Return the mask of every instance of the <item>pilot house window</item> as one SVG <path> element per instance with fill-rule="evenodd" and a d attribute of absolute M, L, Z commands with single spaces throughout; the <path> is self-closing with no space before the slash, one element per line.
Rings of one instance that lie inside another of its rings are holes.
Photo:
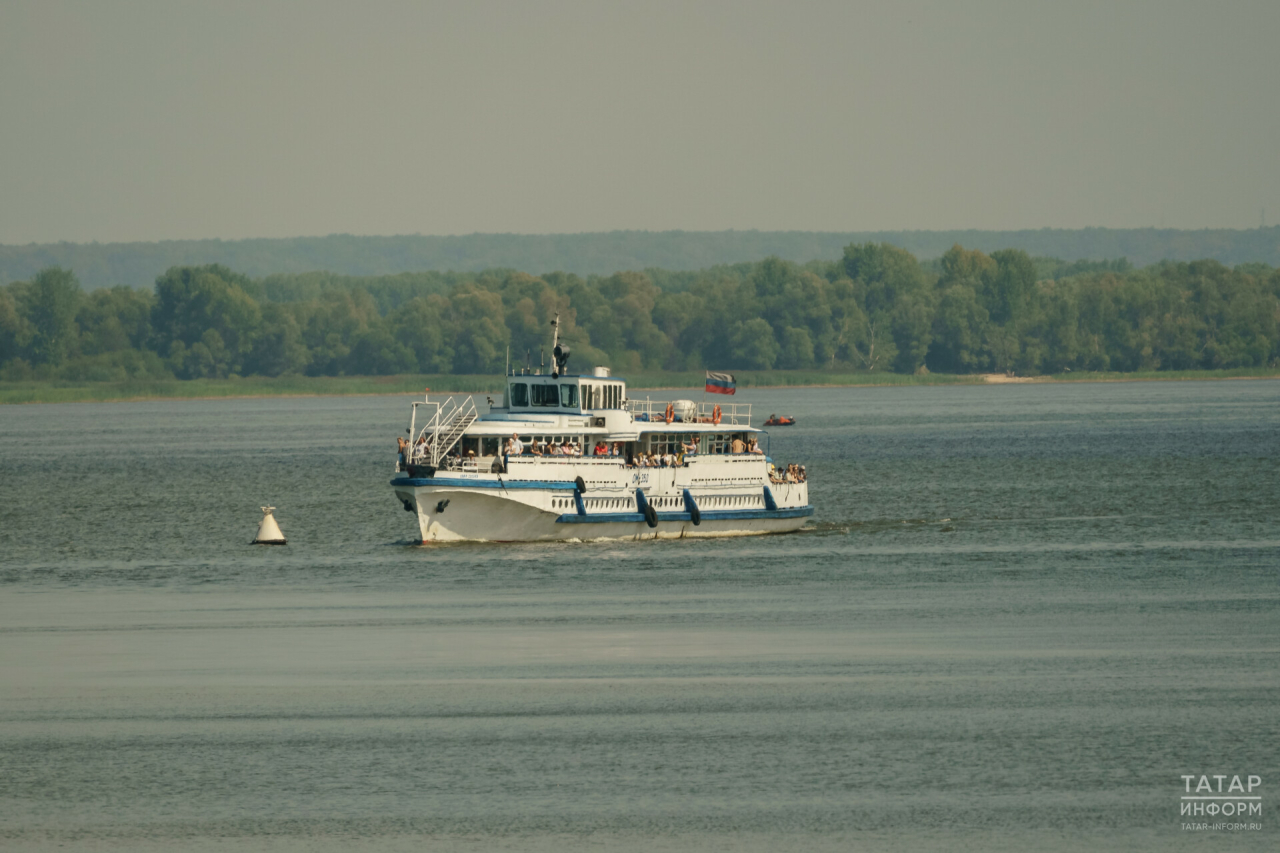
<path fill-rule="evenodd" d="M 577 398 L 577 386 L 573 384 L 562 384 L 560 387 L 560 405 L 564 408 L 577 408 L 578 403 Z"/>
<path fill-rule="evenodd" d="M 532 386 L 532 405 L 537 406 L 547 406 L 554 407 L 558 406 L 557 386 L 549 384 L 536 384 Z"/>
<path fill-rule="evenodd" d="M 514 407 L 524 407 L 528 406 L 528 396 L 527 385 L 523 383 L 513 383 L 510 387 L 511 397 L 510 404 Z"/>

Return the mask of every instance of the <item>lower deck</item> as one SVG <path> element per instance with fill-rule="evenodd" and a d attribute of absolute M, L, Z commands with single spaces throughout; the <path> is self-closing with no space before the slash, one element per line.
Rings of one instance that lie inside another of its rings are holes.
<path fill-rule="evenodd" d="M 509 459 L 506 474 L 443 470 L 430 477 L 399 476 L 391 483 L 404 508 L 416 514 L 423 542 L 458 540 L 501 541 L 614 538 L 664 538 L 743 535 L 797 530 L 814 511 L 808 504 L 807 483 L 771 482 L 767 461 L 757 454 L 693 457 L 678 467 L 637 469 L 612 458 Z"/>

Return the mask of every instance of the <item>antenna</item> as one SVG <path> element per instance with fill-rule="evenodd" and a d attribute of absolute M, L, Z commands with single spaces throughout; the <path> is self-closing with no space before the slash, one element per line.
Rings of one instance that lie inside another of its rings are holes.
<path fill-rule="evenodd" d="M 554 327 L 553 340 L 553 357 L 555 365 L 552 372 L 553 379 L 563 373 L 570 355 L 570 348 L 566 345 L 559 344 L 559 318 L 560 314 L 557 312 L 550 324 Z"/>

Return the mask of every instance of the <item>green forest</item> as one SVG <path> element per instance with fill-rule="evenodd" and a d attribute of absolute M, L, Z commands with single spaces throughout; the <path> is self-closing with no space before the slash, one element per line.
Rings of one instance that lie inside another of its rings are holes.
<path fill-rule="evenodd" d="M 868 242 L 848 244 L 839 260 L 797 264 L 777 258 L 689 271 L 651 270 L 602 276 L 555 273 L 538 276 L 511 270 L 456 273 L 430 272 L 361 277 L 321 273 L 284 274 L 253 278 L 219 265 L 172 266 L 147 290 L 121 286 L 83 291 L 74 272 L 54 265 L 0 289 L 0 381 L 87 381 L 289 375 L 500 374 L 508 358 L 516 368 L 541 365 L 555 314 L 573 351 L 572 371 L 607 364 L 617 372 L 773 369 L 955 374 L 1003 372 L 1029 376 L 1074 371 L 1179 371 L 1280 365 L 1280 271 L 1260 262 L 1229 267 L 1216 261 L 1164 262 L 1136 269 L 1124 261 L 1063 262 L 1012 248 L 986 253 L 957 246 L 927 263 L 893 244 Z"/>

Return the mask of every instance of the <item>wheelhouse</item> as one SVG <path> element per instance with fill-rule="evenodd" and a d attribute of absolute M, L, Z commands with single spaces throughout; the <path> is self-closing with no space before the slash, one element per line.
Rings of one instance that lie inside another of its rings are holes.
<path fill-rule="evenodd" d="M 626 407 L 624 380 L 608 377 L 590 376 L 516 375 L 508 377 L 505 401 L 507 410 L 512 413 L 551 413 L 570 414 L 606 410 L 622 410 Z"/>

